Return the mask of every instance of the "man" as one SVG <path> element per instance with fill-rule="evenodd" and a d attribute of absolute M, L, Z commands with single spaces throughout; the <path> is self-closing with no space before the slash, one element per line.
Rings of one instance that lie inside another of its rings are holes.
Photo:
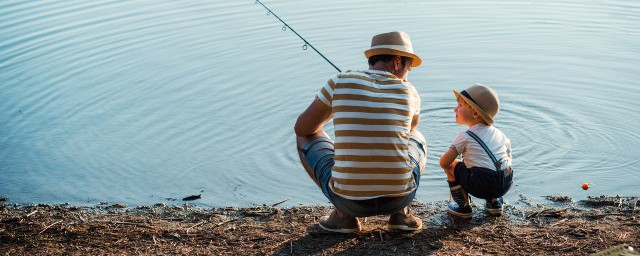
<path fill-rule="evenodd" d="M 413 51 L 409 36 L 400 30 L 374 36 L 370 48 L 364 52 L 369 61 L 369 69 L 364 71 L 347 71 L 334 76 L 320 91 L 313 102 L 299 117 L 295 126 L 299 156 L 304 167 L 309 175 L 335 207 L 331 214 L 320 219 L 319 226 L 326 231 L 345 233 L 357 232 L 361 230 L 358 217 L 390 214 L 388 228 L 398 230 L 420 230 L 423 222 L 410 214 L 409 206 L 414 197 L 426 163 L 426 139 L 416 128 L 420 119 L 420 99 L 416 90 L 407 80 L 408 71 L 421 64 L 421 60 Z M 323 127 L 332 117 L 335 130 L 335 142 L 323 131 Z"/>

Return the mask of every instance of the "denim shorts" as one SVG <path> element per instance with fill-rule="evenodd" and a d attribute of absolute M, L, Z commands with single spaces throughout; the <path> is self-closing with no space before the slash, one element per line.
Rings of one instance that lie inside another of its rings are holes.
<path fill-rule="evenodd" d="M 511 187 L 513 178 L 513 173 L 511 170 L 505 175 L 499 175 L 497 171 L 481 167 L 475 167 L 467 168 L 464 162 L 460 162 L 455 166 L 454 173 L 456 180 L 466 192 L 475 197 L 488 200 L 501 197 L 508 192 Z"/>
<path fill-rule="evenodd" d="M 335 207 L 347 214 L 358 217 L 362 217 L 378 215 L 385 215 L 400 211 L 405 207 L 410 205 L 415 196 L 420 180 L 421 175 L 419 163 L 426 157 L 427 146 L 426 141 L 421 140 L 415 136 L 410 136 L 409 141 L 409 155 L 411 163 L 413 167 L 413 176 L 416 183 L 416 188 L 412 193 L 402 197 L 382 197 L 365 200 L 352 200 L 344 198 L 336 194 L 331 190 L 330 185 L 332 174 L 331 170 L 335 163 L 334 158 L 335 153 L 333 141 L 329 138 L 325 137 L 320 137 L 308 142 L 300 149 L 304 156 L 306 161 L 314 173 L 314 177 L 318 182 L 323 193 Z"/>

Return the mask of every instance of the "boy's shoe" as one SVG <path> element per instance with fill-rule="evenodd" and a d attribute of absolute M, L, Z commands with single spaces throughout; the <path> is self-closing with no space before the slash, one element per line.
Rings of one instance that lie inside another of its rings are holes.
<path fill-rule="evenodd" d="M 466 218 L 467 219 L 472 217 L 472 210 L 470 205 L 470 201 L 469 197 L 467 193 L 460 185 L 455 182 L 448 181 L 450 189 L 452 202 L 448 206 L 448 213 L 455 216 L 462 218 Z"/>
<path fill-rule="evenodd" d="M 467 205 L 461 207 L 460 205 L 454 202 L 451 202 L 448 206 L 448 213 L 450 214 L 458 217 L 467 219 L 472 217 L 472 210 L 471 206 L 467 204 Z"/>
<path fill-rule="evenodd" d="M 319 223 L 319 227 L 326 231 L 340 233 L 352 233 L 359 232 L 361 229 L 359 220 L 355 217 L 349 216 L 345 216 L 343 217 L 339 216 L 335 209 L 329 216 L 325 216 L 320 218 Z"/>
<path fill-rule="evenodd" d="M 494 216 L 501 216 L 503 211 L 503 200 L 501 196 L 500 198 L 489 200 L 486 201 L 485 206 L 485 210 L 489 215 Z"/>
<path fill-rule="evenodd" d="M 422 222 L 419 218 L 412 215 L 408 207 L 398 212 L 394 213 L 390 215 L 389 220 L 387 225 L 388 229 L 393 230 L 410 231 L 414 231 L 422 229 Z"/>

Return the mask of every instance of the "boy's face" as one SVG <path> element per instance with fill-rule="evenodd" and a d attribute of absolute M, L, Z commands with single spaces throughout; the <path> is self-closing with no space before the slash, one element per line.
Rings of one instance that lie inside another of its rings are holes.
<path fill-rule="evenodd" d="M 459 124 L 463 125 L 467 125 L 473 121 L 474 119 L 474 110 L 467 104 L 462 100 L 459 97 L 457 100 L 458 104 L 454 111 L 456 115 L 456 123 Z"/>

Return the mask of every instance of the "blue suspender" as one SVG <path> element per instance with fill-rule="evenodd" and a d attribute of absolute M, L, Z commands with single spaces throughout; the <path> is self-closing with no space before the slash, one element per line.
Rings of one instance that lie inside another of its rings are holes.
<path fill-rule="evenodd" d="M 493 162 L 495 166 L 497 172 L 501 174 L 501 164 L 487 146 L 476 134 L 471 131 L 467 131 L 465 132 L 480 144 L 480 145 L 486 152 L 489 156 Z"/>

